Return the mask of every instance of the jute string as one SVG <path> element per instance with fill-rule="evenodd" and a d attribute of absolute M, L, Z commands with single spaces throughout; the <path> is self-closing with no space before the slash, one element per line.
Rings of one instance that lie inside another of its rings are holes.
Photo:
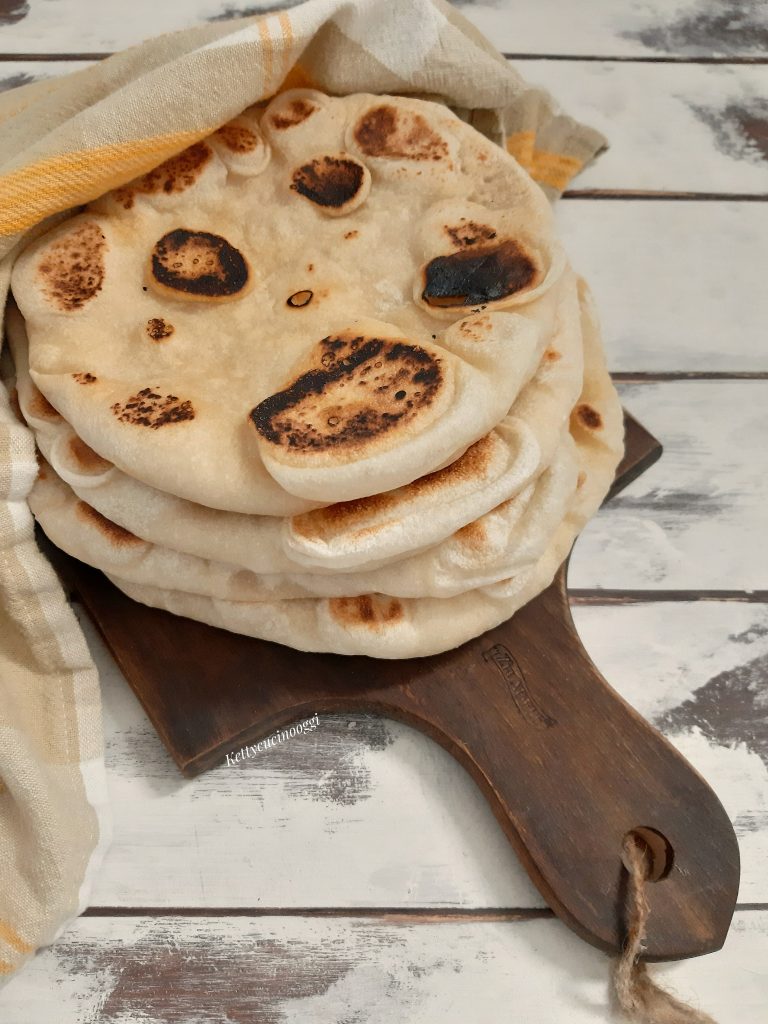
<path fill-rule="evenodd" d="M 644 946 L 649 915 L 649 906 L 646 895 L 650 867 L 649 850 L 630 833 L 626 836 L 623 844 L 622 859 L 628 873 L 626 904 L 626 936 L 623 951 L 615 967 L 614 986 L 619 1006 L 628 1018 L 641 1024 L 717 1024 L 712 1017 L 685 1004 L 657 985 L 648 974 L 646 963 L 640 960 Z"/>

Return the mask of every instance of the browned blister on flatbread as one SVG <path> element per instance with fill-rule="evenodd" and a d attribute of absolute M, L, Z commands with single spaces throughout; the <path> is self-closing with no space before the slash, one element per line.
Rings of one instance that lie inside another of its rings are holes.
<path fill-rule="evenodd" d="M 37 273 L 44 294 L 51 306 L 58 311 L 71 313 L 79 310 L 102 290 L 105 276 L 104 254 L 106 249 L 106 239 L 97 222 L 82 222 L 73 230 L 60 236 L 44 249 L 37 266 Z"/>
<path fill-rule="evenodd" d="M 175 330 L 174 325 L 166 319 L 162 317 L 153 317 L 148 319 L 146 326 L 146 332 L 149 338 L 155 342 L 161 342 L 166 340 L 172 336 Z"/>
<path fill-rule="evenodd" d="M 265 399 L 251 411 L 251 418 L 262 440 L 288 453 L 303 455 L 333 451 L 344 456 L 361 457 L 366 450 L 376 449 L 382 437 L 401 431 L 428 412 L 438 399 L 444 385 L 442 361 L 436 354 L 403 338 L 367 335 L 352 329 L 322 339 L 310 354 L 307 367 L 285 388 Z"/>
<path fill-rule="evenodd" d="M 98 454 L 76 435 L 72 434 L 67 443 L 66 450 L 66 457 L 68 462 L 74 470 L 80 473 L 100 475 L 112 468 L 112 464 Z"/>
<path fill-rule="evenodd" d="M 77 502 L 76 511 L 78 516 L 84 521 L 98 530 L 107 541 L 116 548 L 123 548 L 129 546 L 137 546 L 145 543 L 140 538 L 105 517 L 88 504 L 82 500 Z"/>
<path fill-rule="evenodd" d="M 307 95 L 299 94 L 287 98 L 281 106 L 271 110 L 267 117 L 269 124 L 274 130 L 283 131 L 295 127 L 308 119 L 318 108 L 318 104 Z"/>
<path fill-rule="evenodd" d="M 122 402 L 114 403 L 111 408 L 114 415 L 118 421 L 136 426 L 148 427 L 155 430 L 168 425 L 181 423 L 195 419 L 195 411 L 190 400 L 171 394 L 164 395 L 150 387 L 145 387 Z"/>
<path fill-rule="evenodd" d="M 421 114 L 386 102 L 366 110 L 358 120 L 353 130 L 354 139 L 361 152 L 372 157 L 417 161 L 450 161 L 450 150 L 446 139 L 433 128 Z"/>
<path fill-rule="evenodd" d="M 479 223 L 463 216 L 456 225 L 445 225 L 445 233 L 455 247 L 466 248 L 476 245 L 483 245 L 493 241 L 498 237 L 498 231 L 490 225 Z"/>
<path fill-rule="evenodd" d="M 544 294 L 562 274 L 565 261 L 561 250 L 549 233 L 549 212 L 542 211 L 540 230 L 514 209 L 496 209 L 454 198 L 434 205 L 422 221 L 421 245 L 424 261 L 414 287 L 414 298 L 421 307 L 439 319 L 455 319 L 473 310 L 494 311 L 523 306 Z"/>
<path fill-rule="evenodd" d="M 293 171 L 290 188 L 313 204 L 324 213 L 331 216 L 341 216 L 351 212 L 364 202 L 370 189 L 370 172 L 360 161 L 346 154 L 317 156 Z"/>
<path fill-rule="evenodd" d="M 241 154 L 253 152 L 259 144 L 260 140 L 258 135 L 248 126 L 235 120 L 224 125 L 216 131 L 215 138 L 231 152 Z"/>
<path fill-rule="evenodd" d="M 62 419 L 61 415 L 42 393 L 34 384 L 30 384 L 30 396 L 27 403 L 27 411 L 30 419 L 37 419 L 52 422 L 56 422 Z"/>
<path fill-rule="evenodd" d="M 132 209 L 137 195 L 171 194 L 182 192 L 194 185 L 211 159 L 213 154 L 209 146 L 203 141 L 196 143 L 170 158 L 156 168 L 132 182 L 113 191 L 111 195 L 114 200 L 127 210 Z"/>
<path fill-rule="evenodd" d="M 328 602 L 329 614 L 337 623 L 346 627 L 357 628 L 363 627 L 372 630 L 380 629 L 402 620 L 404 615 L 403 605 L 398 599 L 376 594 L 369 594 L 353 597 L 331 598 Z"/>
<path fill-rule="evenodd" d="M 535 258 L 517 241 L 509 239 L 499 242 L 487 243 L 461 249 L 447 255 L 433 258 L 424 268 L 422 298 L 431 306 L 460 308 L 486 306 L 526 289 L 534 288 L 542 276 L 536 265 Z"/>
<path fill-rule="evenodd" d="M 208 140 L 212 148 L 229 174 L 251 177 L 262 173 L 270 162 L 271 151 L 263 136 L 258 120 L 258 114 L 253 108 L 221 126 Z"/>
<path fill-rule="evenodd" d="M 599 412 L 586 402 L 578 405 L 574 411 L 574 418 L 578 420 L 580 424 L 591 430 L 600 430 L 603 425 L 602 417 Z"/>
<path fill-rule="evenodd" d="M 202 301 L 215 301 L 240 297 L 250 282 L 250 271 L 246 260 L 240 251 L 222 236 L 205 231 L 197 231 L 179 227 L 165 234 L 157 241 L 151 253 L 149 279 L 155 290 L 178 298 Z"/>

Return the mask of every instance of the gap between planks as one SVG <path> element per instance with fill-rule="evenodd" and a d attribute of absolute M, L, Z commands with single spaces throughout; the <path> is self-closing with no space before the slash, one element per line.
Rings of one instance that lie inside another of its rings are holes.
<path fill-rule="evenodd" d="M 347 918 L 374 918 L 391 922 L 415 920 L 419 923 L 484 922 L 527 920 L 542 918 L 554 918 L 554 912 L 548 908 L 453 908 L 445 910 L 433 907 L 288 907 L 224 907 L 94 906 L 86 909 L 80 917 L 273 917 Z"/>
<path fill-rule="evenodd" d="M 392 923 L 436 924 L 462 922 L 491 923 L 507 921 L 522 921 L 540 919 L 552 919 L 556 916 L 550 908 L 456 908 L 444 910 L 432 907 L 389 908 L 385 907 L 232 907 L 94 906 L 86 909 L 80 916 L 97 918 L 170 917 L 214 918 L 225 917 L 293 917 L 375 919 Z M 735 906 L 734 912 L 761 911 L 768 910 L 768 903 L 740 903 Z"/>
<path fill-rule="evenodd" d="M 611 371 L 611 377 L 615 382 L 626 383 L 650 383 L 674 381 L 719 380 L 763 380 L 768 379 L 768 371 L 632 371 Z"/>
<path fill-rule="evenodd" d="M 566 190 L 562 195 L 562 200 L 607 200 L 699 202 L 735 202 L 756 203 L 768 201 L 768 193 L 691 192 L 683 191 L 633 190 L 595 188 Z"/>
<path fill-rule="evenodd" d="M 568 588 L 568 595 L 571 605 L 597 605 L 636 604 L 658 602 L 697 602 L 702 601 L 723 602 L 768 603 L 768 590 L 656 590 L 594 589 Z"/>
<path fill-rule="evenodd" d="M 719 65 L 768 65 L 768 57 L 748 56 L 706 56 L 690 57 L 675 55 L 665 56 L 597 55 L 519 53 L 505 52 L 501 55 L 510 60 L 520 61 L 533 60 L 542 60 L 580 62 L 609 62 L 647 64 L 696 64 Z"/>
<path fill-rule="evenodd" d="M 768 57 L 746 56 L 700 56 L 696 57 L 676 56 L 583 55 L 573 54 L 521 53 L 505 52 L 501 55 L 509 60 L 521 61 L 534 60 L 568 61 L 577 62 L 607 62 L 647 64 L 751 65 L 768 65 Z M 38 61 L 59 62 L 106 59 L 118 51 L 61 53 L 0 53 L 0 62 L 27 61 Z"/>

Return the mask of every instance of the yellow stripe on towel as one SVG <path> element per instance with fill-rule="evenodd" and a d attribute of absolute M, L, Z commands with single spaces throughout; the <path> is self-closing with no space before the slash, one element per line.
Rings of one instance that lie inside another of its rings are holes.
<path fill-rule="evenodd" d="M 21 954 L 27 954 L 32 952 L 34 948 L 20 937 L 18 933 L 11 926 L 0 920 L 0 940 Z"/>
<path fill-rule="evenodd" d="M 208 133 L 204 130 L 199 132 L 184 132 L 108 145 L 91 150 L 66 153 L 43 159 L 0 177 L 0 235 L 11 235 L 34 226 L 48 216 L 93 199 L 155 166 Z"/>
<path fill-rule="evenodd" d="M 507 140 L 507 149 L 530 174 L 536 181 L 562 191 L 583 166 L 583 161 L 576 157 L 535 149 L 535 133 L 531 131 L 522 131 L 510 135 Z"/>

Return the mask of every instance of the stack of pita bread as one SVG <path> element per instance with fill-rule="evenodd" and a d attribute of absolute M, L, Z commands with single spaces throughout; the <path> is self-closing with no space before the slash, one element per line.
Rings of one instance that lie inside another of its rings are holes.
<path fill-rule="evenodd" d="M 61 549 L 101 570 L 132 599 L 223 628 L 302 649 L 395 658 L 430 655 L 454 647 L 500 623 L 547 586 L 578 533 L 607 493 L 622 452 L 622 412 L 607 373 L 591 298 L 562 253 L 546 198 L 514 159 L 441 105 L 409 98 L 356 95 L 340 98 L 296 89 L 246 113 L 138 180 L 113 191 L 33 242 L 15 263 L 8 325 L 20 411 L 34 433 L 43 459 L 29 503 L 45 534 Z"/>

